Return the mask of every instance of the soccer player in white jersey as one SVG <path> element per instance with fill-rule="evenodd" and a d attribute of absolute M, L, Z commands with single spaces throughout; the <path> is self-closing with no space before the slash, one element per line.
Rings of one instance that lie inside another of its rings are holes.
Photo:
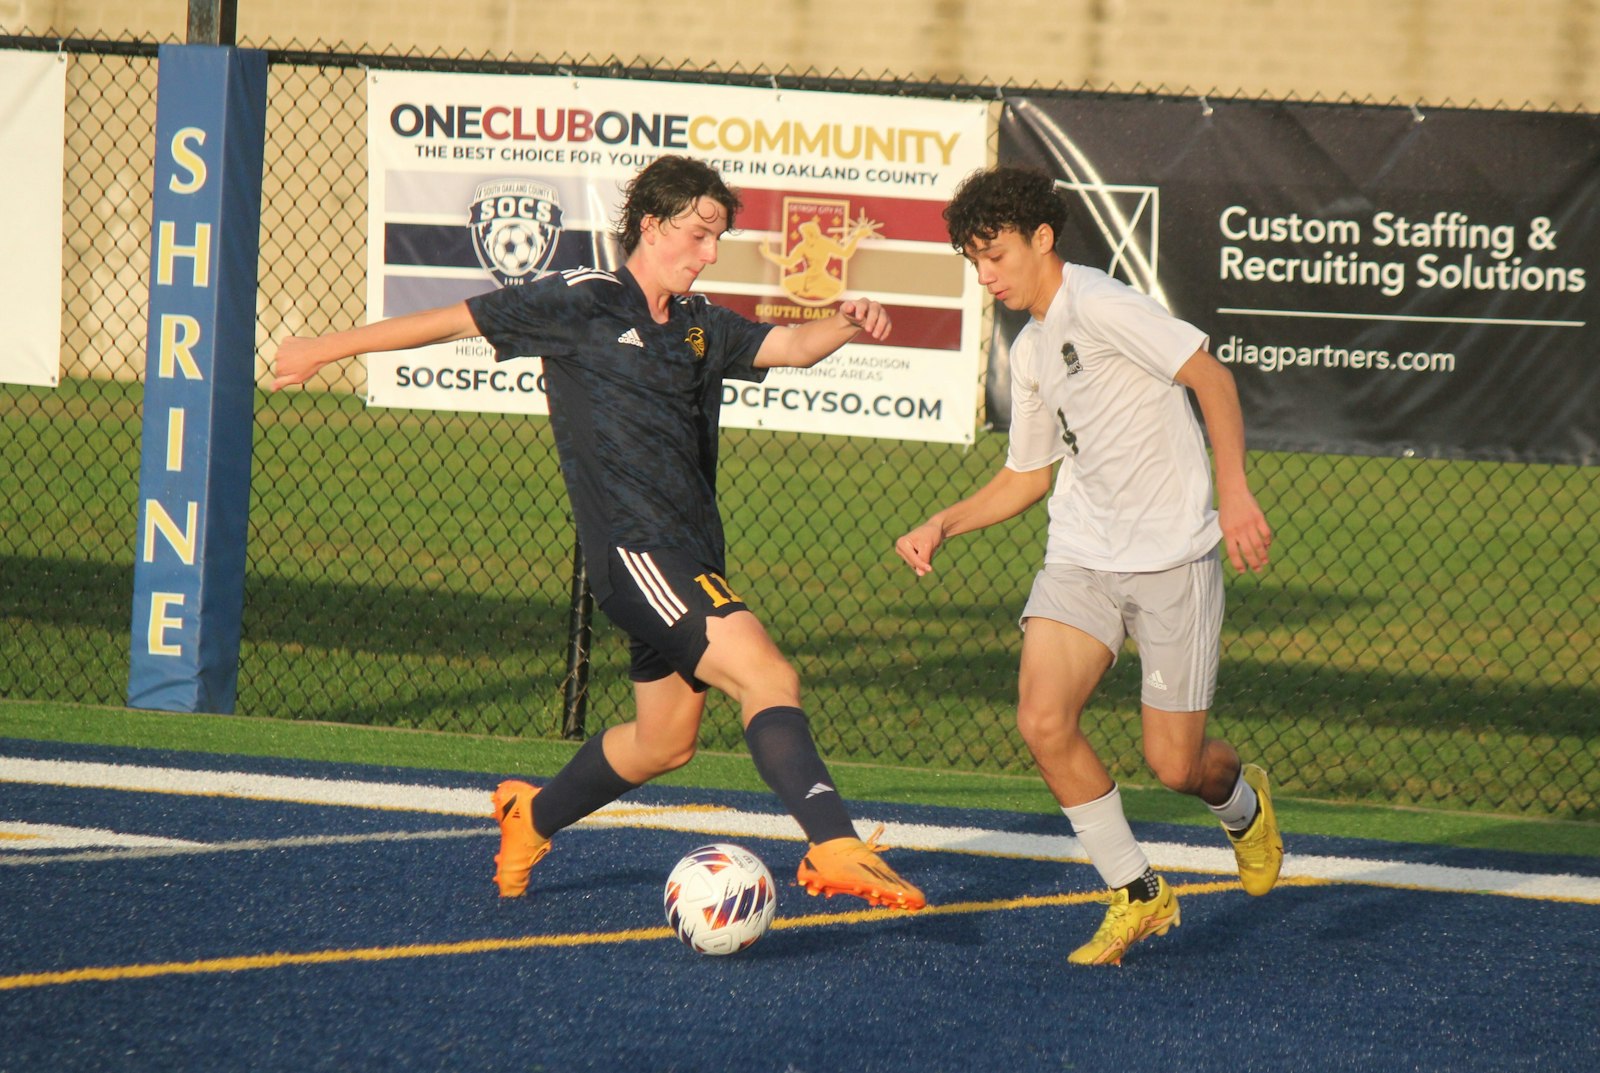
<path fill-rule="evenodd" d="M 1153 871 L 1125 818 L 1117 787 L 1080 727 L 1084 708 L 1128 637 L 1136 641 L 1141 665 L 1143 751 L 1147 764 L 1166 787 L 1202 798 L 1229 834 L 1245 890 L 1259 896 L 1275 886 L 1283 852 L 1264 769 L 1242 763 L 1234 747 L 1205 733 L 1217 676 L 1223 597 L 1219 541 L 1236 571 L 1266 567 L 1272 532 L 1247 483 L 1242 413 L 1231 373 L 1207 351 L 1208 337 L 1149 297 L 1093 268 L 1067 263 L 1055 250 L 1067 213 L 1048 176 L 1006 166 L 969 175 L 944 211 L 953 245 L 974 264 L 981 284 L 1007 308 L 1032 316 L 1011 349 L 1012 405 L 1009 452 L 1004 468 L 976 493 L 936 514 L 896 542 L 896 552 L 922 577 L 944 539 L 1009 519 L 1049 495 L 1046 556 L 1021 617 L 1024 632 L 1019 677 L 1018 728 L 1082 846 L 1111 892 L 1109 909 L 1098 931 L 1068 959 L 1079 964 L 1118 964 L 1130 945 L 1180 923 L 1179 905 L 1167 882 Z M 1216 507 L 1206 446 L 1185 389 L 1194 391 L 1210 440 L 1216 479 Z"/>

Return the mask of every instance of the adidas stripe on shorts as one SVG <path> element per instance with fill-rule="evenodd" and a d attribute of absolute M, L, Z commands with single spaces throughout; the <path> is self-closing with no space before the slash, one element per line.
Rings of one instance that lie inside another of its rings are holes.
<path fill-rule="evenodd" d="M 602 611 L 630 637 L 631 679 L 636 682 L 656 681 L 675 672 L 699 692 L 707 687 L 693 675 L 707 648 L 706 620 L 749 608 L 728 586 L 719 569 L 700 562 L 696 558 L 674 548 L 634 549 L 612 547 L 607 560 L 612 591 L 600 604 Z"/>
<path fill-rule="evenodd" d="M 1219 662 L 1220 635 L 1225 601 L 1219 553 L 1214 549 L 1208 556 L 1173 569 L 1151 573 L 1119 573 L 1066 565 L 1047 565 L 1038 574 L 1020 620 L 1044 618 L 1077 628 L 1099 640 L 1112 652 L 1114 663 L 1126 639 L 1132 638 L 1138 649 L 1141 668 L 1141 701 L 1155 710 L 1179 712 L 1209 710 L 1214 698 Z"/>

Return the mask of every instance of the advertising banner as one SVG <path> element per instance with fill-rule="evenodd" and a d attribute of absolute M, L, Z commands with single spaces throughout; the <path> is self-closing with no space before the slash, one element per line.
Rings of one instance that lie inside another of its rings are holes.
<path fill-rule="evenodd" d="M 795 324 L 830 314 L 843 298 L 872 297 L 889 308 L 895 328 L 883 344 L 852 343 L 810 370 L 774 370 L 763 384 L 726 383 L 722 422 L 726 426 L 970 444 L 975 426 L 981 292 L 947 242 L 941 208 L 960 179 L 985 163 L 986 104 L 678 84 L 544 77 L 375 72 L 369 74 L 369 319 L 392 317 L 581 265 L 615 270 L 623 258 L 612 231 L 626 184 L 647 163 L 666 153 L 695 156 L 717 167 L 743 200 L 743 210 L 695 289 L 717 303 L 764 323 Z M 368 402 L 372 406 L 547 413 L 537 360 L 496 363 L 486 342 L 475 340 L 368 358 Z"/>
<path fill-rule="evenodd" d="M 0 206 L 4 206 L 7 256 L 0 260 L 0 317 L 6 325 L 5 343 L 0 348 L 0 383 L 53 386 L 59 382 L 62 296 L 62 220 L 66 55 L 55 53 L 0 51 L 0 156 L 7 164 L 0 172 Z"/>
<path fill-rule="evenodd" d="M 1336 453 L 1600 464 L 1600 118 L 1592 116 L 1183 99 L 1008 99 L 1001 123 L 1000 161 L 1038 167 L 1056 175 L 1071 216 L 1061 248 L 1066 259 L 1105 269 L 1153 295 L 1210 335 L 1210 350 L 1236 373 L 1252 448 Z M 1013 335 L 1019 323 L 1007 316 L 996 334 Z"/>

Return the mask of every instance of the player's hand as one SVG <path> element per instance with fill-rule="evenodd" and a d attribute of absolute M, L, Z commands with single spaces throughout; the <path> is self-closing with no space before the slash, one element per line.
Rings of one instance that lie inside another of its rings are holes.
<path fill-rule="evenodd" d="M 304 383 L 317 373 L 325 363 L 317 355 L 316 338 L 291 337 L 284 340 L 279 346 L 274 359 L 274 378 L 271 384 L 271 390 L 276 391 L 285 387 Z"/>
<path fill-rule="evenodd" d="M 932 557 L 944 539 L 943 528 L 935 522 L 929 521 L 901 537 L 895 543 L 895 552 L 921 577 L 932 571 Z"/>
<path fill-rule="evenodd" d="M 1250 492 L 1244 491 L 1219 497 L 1219 520 L 1227 553 L 1235 570 L 1241 573 L 1248 567 L 1252 572 L 1260 572 L 1268 565 L 1272 532 L 1260 507 Z"/>
<path fill-rule="evenodd" d="M 856 299 L 841 303 L 837 313 L 856 328 L 867 333 L 870 338 L 881 341 L 889 335 L 892 325 L 888 311 L 879 303 L 869 299 Z"/>

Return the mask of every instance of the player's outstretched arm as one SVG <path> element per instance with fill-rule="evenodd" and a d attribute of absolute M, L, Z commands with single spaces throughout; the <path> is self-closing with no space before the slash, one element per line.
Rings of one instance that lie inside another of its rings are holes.
<path fill-rule="evenodd" d="M 274 358 L 273 390 L 304 383 L 327 365 L 359 354 L 408 349 L 475 336 L 479 331 L 465 302 L 461 302 L 375 322 L 364 326 L 313 337 L 289 337 L 279 345 Z"/>
<path fill-rule="evenodd" d="M 1050 489 L 1053 469 L 1049 465 L 1038 469 L 1024 472 L 1005 467 L 975 494 L 935 514 L 922 524 L 896 541 L 895 551 L 921 577 L 931 572 L 933 555 L 946 538 L 979 529 L 1015 516 L 1043 498 Z"/>
<path fill-rule="evenodd" d="M 753 363 L 759 368 L 791 367 L 808 368 L 820 362 L 862 332 L 872 341 L 881 341 L 889 335 L 892 325 L 889 314 L 880 303 L 867 299 L 858 299 L 840 303 L 835 315 L 794 327 L 778 327 L 767 335 Z"/>
<path fill-rule="evenodd" d="M 1273 533 L 1249 486 L 1245 466 L 1245 439 L 1243 417 L 1232 372 L 1207 352 L 1199 349 L 1179 370 L 1175 380 L 1193 390 L 1199 404 L 1214 457 L 1219 519 L 1225 548 L 1235 571 L 1262 571 L 1268 562 Z"/>

